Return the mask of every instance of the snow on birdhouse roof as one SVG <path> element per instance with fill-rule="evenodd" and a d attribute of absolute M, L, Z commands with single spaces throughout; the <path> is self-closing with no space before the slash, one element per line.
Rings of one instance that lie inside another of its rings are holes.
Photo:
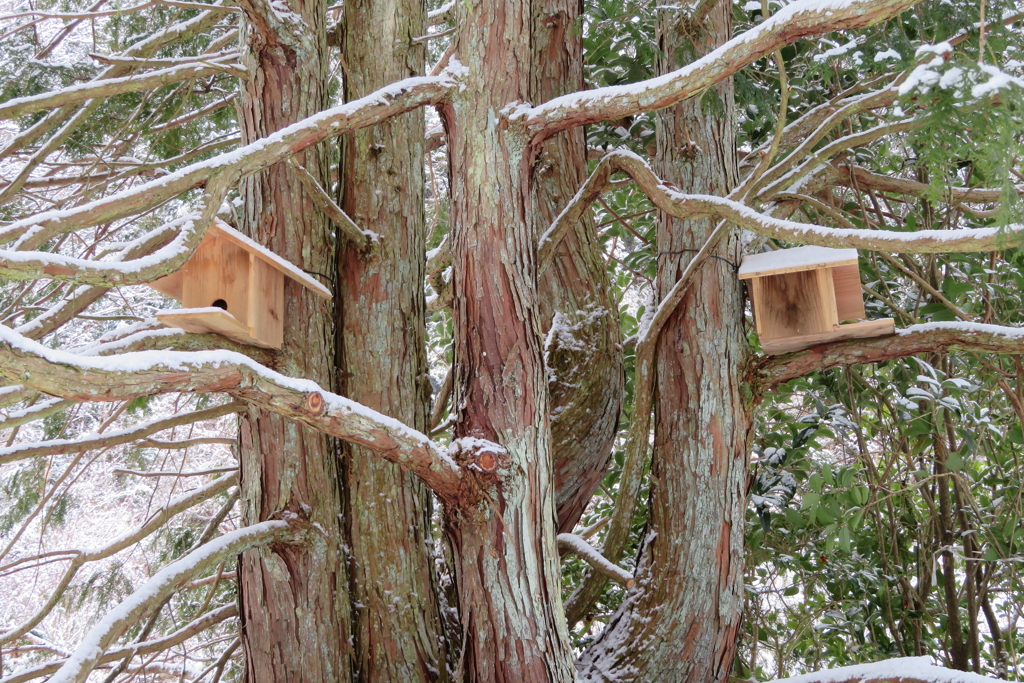
<path fill-rule="evenodd" d="M 784 249 L 752 255 L 745 257 L 739 270 L 739 278 L 743 279 L 788 273 L 858 264 L 858 253 L 856 249 L 838 249 L 816 246 L 803 246 L 790 249 Z"/>
<path fill-rule="evenodd" d="M 215 236 L 221 237 L 235 244 L 248 252 L 252 253 L 283 274 L 310 289 L 318 295 L 327 300 L 332 299 L 332 294 L 329 289 L 290 262 L 282 258 L 236 230 L 220 219 L 216 219 L 209 229 L 208 233 Z"/>

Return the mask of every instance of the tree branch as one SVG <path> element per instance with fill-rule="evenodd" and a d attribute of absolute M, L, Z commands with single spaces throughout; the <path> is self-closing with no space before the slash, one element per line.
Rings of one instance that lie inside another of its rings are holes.
<path fill-rule="evenodd" d="M 648 198 L 661 210 L 678 218 L 689 219 L 711 215 L 724 219 L 758 234 L 795 243 L 842 248 L 851 248 L 898 253 L 950 253 L 992 251 L 1014 247 L 1024 243 L 1024 225 L 1012 225 L 1001 231 L 996 228 L 985 228 L 954 230 L 923 230 L 911 232 L 834 228 L 786 220 L 762 214 L 735 200 L 709 195 L 688 195 L 664 184 L 643 159 L 629 151 L 618 150 L 607 154 L 574 197 L 539 241 L 538 260 L 542 268 L 559 242 L 603 191 L 610 187 L 611 175 L 618 170 L 628 173 Z"/>
<path fill-rule="evenodd" d="M 88 633 L 72 655 L 50 679 L 50 683 L 82 683 L 97 665 L 107 649 L 133 625 L 171 594 L 195 577 L 250 548 L 275 542 L 294 544 L 306 543 L 312 534 L 310 526 L 282 521 L 267 521 L 228 533 L 202 546 L 155 574 L 147 583 L 109 612 Z"/>
<path fill-rule="evenodd" d="M 363 98 L 323 111 L 243 147 L 191 165 L 157 179 L 70 209 L 46 211 L 14 222 L 0 230 L 0 244 L 21 238 L 30 231 L 39 245 L 59 234 L 123 218 L 156 207 L 190 190 L 203 185 L 220 173 L 235 179 L 261 171 L 321 141 L 372 125 L 410 110 L 440 101 L 458 84 L 449 74 L 439 76 L 408 78 L 380 89 Z"/>
<path fill-rule="evenodd" d="M 337 226 L 359 251 L 365 251 L 369 249 L 377 238 L 376 234 L 362 229 L 337 205 L 326 191 L 322 188 L 317 180 L 301 165 L 296 161 L 295 157 L 290 157 L 289 163 L 316 206 Z"/>
<path fill-rule="evenodd" d="M 634 577 L 631 573 L 610 561 L 580 536 L 568 533 L 562 533 L 557 535 L 557 542 L 559 548 L 573 553 L 606 577 L 628 588 L 634 586 Z"/>
<path fill-rule="evenodd" d="M 206 613 L 174 632 L 162 638 L 131 645 L 109 651 L 98 660 L 97 665 L 106 664 L 130 655 L 145 655 L 164 651 L 189 639 L 201 632 L 238 615 L 237 605 L 229 604 Z M 67 660 L 58 660 L 27 669 L 23 669 L 5 678 L 0 679 L 0 683 L 21 683 L 52 674 L 65 664 Z"/>
<path fill-rule="evenodd" d="M 423 434 L 395 420 L 348 399 L 326 391 L 312 381 L 287 377 L 262 366 L 244 355 L 227 351 L 187 352 L 161 351 L 143 351 L 102 358 L 84 357 L 46 347 L 23 337 L 0 324 L 0 374 L 47 394 L 84 401 L 115 401 L 168 392 L 223 392 L 268 410 L 300 421 L 324 433 L 367 447 L 418 476 L 440 496 L 452 501 L 459 495 L 463 479 L 461 469 L 447 453 Z"/>
<path fill-rule="evenodd" d="M 0 646 L 23 636 L 37 626 L 57 604 L 79 569 L 87 563 L 105 559 L 138 542 L 161 528 L 170 519 L 181 512 L 191 508 L 227 490 L 238 483 L 238 473 L 231 473 L 175 498 L 149 516 L 143 524 L 115 539 L 103 547 L 89 550 L 76 550 L 53 551 L 38 555 L 19 558 L 0 568 L 0 572 L 7 574 L 26 564 L 70 558 L 71 562 L 50 594 L 46 603 L 19 625 L 0 634 Z"/>
<path fill-rule="evenodd" d="M 33 457 L 63 454 L 80 453 L 100 448 L 107 448 L 128 443 L 179 426 L 214 419 L 244 410 L 245 403 L 231 402 L 223 405 L 194 412 L 175 415 L 169 418 L 148 422 L 126 429 L 72 439 L 61 439 L 16 445 L 0 449 L 0 465 Z"/>
<path fill-rule="evenodd" d="M 752 372 L 754 383 L 762 391 L 813 372 L 833 367 L 885 361 L 921 353 L 942 351 L 987 352 L 1014 355 L 1024 355 L 1024 328 L 960 322 L 934 322 L 911 326 L 897 331 L 893 336 L 820 345 L 799 352 L 758 360 Z"/>
<path fill-rule="evenodd" d="M 521 107 L 510 115 L 511 120 L 524 122 L 535 142 L 571 127 L 629 116 L 666 107 L 695 95 L 738 71 L 747 65 L 798 39 L 841 29 L 863 28 L 896 15 L 916 4 L 916 0 L 799 0 L 784 8 L 756 27 L 734 38 L 700 59 L 674 72 L 634 84 L 601 88 L 562 96 L 535 107 Z"/>
<path fill-rule="evenodd" d="M 132 243 L 123 253 L 137 250 L 138 245 L 158 243 L 166 240 L 168 231 L 175 233 L 171 240 L 151 253 L 137 259 L 120 260 L 120 256 L 110 261 L 97 261 L 37 251 L 0 250 L 0 274 L 11 279 L 36 280 L 42 278 L 104 288 L 147 283 L 168 275 L 181 268 L 195 252 L 213 221 L 228 189 L 229 179 L 219 177 L 212 180 L 200 202 L 200 210 L 178 219 L 142 236 L 136 243 Z M 38 243 L 40 239 L 38 235 L 30 233 L 26 242 Z"/>
<path fill-rule="evenodd" d="M 182 81 L 203 78 L 228 71 L 233 73 L 243 68 L 237 65 L 229 65 L 213 63 L 194 62 L 190 64 L 155 71 L 145 74 L 87 82 L 60 90 L 12 99 L 0 105 L 0 119 L 10 119 L 44 110 L 82 102 L 92 99 L 100 99 L 119 94 L 151 89 Z"/>

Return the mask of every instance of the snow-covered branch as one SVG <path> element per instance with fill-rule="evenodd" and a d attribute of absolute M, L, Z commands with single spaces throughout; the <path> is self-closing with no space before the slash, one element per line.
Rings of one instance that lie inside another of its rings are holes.
<path fill-rule="evenodd" d="M 298 544 L 304 542 L 311 529 L 283 521 L 267 521 L 230 532 L 202 546 L 158 572 L 143 586 L 109 612 L 88 633 L 72 655 L 50 679 L 50 683 L 81 683 L 98 664 L 106 650 L 133 625 L 143 618 L 170 595 L 197 576 L 248 549 L 274 542 Z"/>
<path fill-rule="evenodd" d="M 7 574 L 19 571 L 19 567 L 32 566 L 57 559 L 70 559 L 71 561 L 45 603 L 22 623 L 0 634 L 0 646 L 23 636 L 37 626 L 54 608 L 77 573 L 85 564 L 105 559 L 140 541 L 161 528 L 170 519 L 180 513 L 204 502 L 238 484 L 238 473 L 232 473 L 203 485 L 194 490 L 178 496 L 153 513 L 138 527 L 122 535 L 100 548 L 82 550 L 76 549 L 48 552 L 41 555 L 25 556 L 0 567 L 0 573 Z"/>
<path fill-rule="evenodd" d="M 769 683 L 998 683 L 998 679 L 987 677 L 971 672 L 958 671 L 932 665 L 929 657 L 906 657 L 821 671 L 773 681 Z"/>
<path fill-rule="evenodd" d="M 631 573 L 610 561 L 580 536 L 569 533 L 562 533 L 557 535 L 557 541 L 559 548 L 573 553 L 606 577 L 628 588 L 632 587 L 634 583 L 634 577 Z"/>
<path fill-rule="evenodd" d="M 423 434 L 391 418 L 341 396 L 328 392 L 312 381 L 287 377 L 268 369 L 244 355 L 228 351 L 183 352 L 165 351 L 142 351 L 107 357 L 85 357 L 49 348 L 23 337 L 0 324 L 0 374 L 46 394 L 80 401 L 111 401 L 169 392 L 223 392 L 284 416 L 298 420 L 322 432 L 367 447 L 418 476 L 439 495 L 450 498 L 458 495 L 462 481 L 462 470 L 444 451 Z"/>
<path fill-rule="evenodd" d="M 523 121 L 534 139 L 542 139 L 571 127 L 630 116 L 672 105 L 697 94 L 753 62 L 798 39 L 837 30 L 866 27 L 897 15 L 915 4 L 919 0 L 799 0 L 786 6 L 766 21 L 729 41 L 707 55 L 676 71 L 630 85 L 612 86 L 562 96 L 536 107 L 522 107 L 512 114 L 513 119 Z"/>
<path fill-rule="evenodd" d="M 1024 225 L 1013 225 L 1004 229 L 988 228 L 953 230 L 925 230 L 906 232 L 829 227 L 786 220 L 760 213 L 735 200 L 718 196 L 684 194 L 662 182 L 643 159 L 629 151 L 614 151 L 605 156 L 588 179 L 540 240 L 538 260 L 542 265 L 561 239 L 603 191 L 611 186 L 611 175 L 618 170 L 629 174 L 644 194 L 661 210 L 678 218 L 695 218 L 709 215 L 724 219 L 758 234 L 795 243 L 841 248 L 853 248 L 894 253 L 943 253 L 991 251 L 1014 247 L 1024 243 Z"/>
<path fill-rule="evenodd" d="M 230 180 L 256 173 L 318 143 L 379 122 L 413 109 L 440 101 L 457 85 L 456 79 L 447 74 L 441 76 L 408 78 L 380 89 L 364 97 L 318 113 L 239 149 L 225 152 L 205 161 L 195 163 L 162 177 L 70 209 L 45 211 L 14 222 L 0 230 L 0 243 L 19 239 L 31 231 L 34 242 L 24 245 L 41 244 L 60 234 L 137 214 L 160 205 L 221 175 Z"/>
<path fill-rule="evenodd" d="M 240 402 L 233 402 L 214 407 L 189 413 L 177 414 L 168 418 L 156 420 L 125 429 L 98 434 L 80 436 L 73 439 L 60 439 L 22 444 L 0 448 L 0 465 L 33 457 L 61 454 L 79 453 L 100 448 L 107 448 L 128 443 L 179 426 L 214 419 L 243 410 L 245 405 Z"/>
<path fill-rule="evenodd" d="M 40 251 L 0 250 L 0 275 L 10 279 L 34 280 L 43 278 L 105 288 L 150 282 L 175 272 L 189 259 L 204 237 L 215 216 L 228 189 L 229 179 L 219 177 L 211 180 L 196 212 L 165 225 L 149 234 L 144 235 L 113 259 L 105 261 L 96 261 Z M 168 232 L 174 235 L 170 241 L 147 255 L 134 259 L 122 260 L 125 252 L 167 240 Z M 35 233 L 29 233 L 25 242 L 36 245 L 42 238 Z"/>
<path fill-rule="evenodd" d="M 176 82 L 202 78 L 229 71 L 234 72 L 241 70 L 241 66 L 206 62 L 197 62 L 154 71 L 144 74 L 89 82 L 54 91 L 12 99 L 0 105 L 0 119 L 10 119 L 44 110 L 82 102 L 92 99 L 108 97 L 119 94 L 157 88 Z"/>
<path fill-rule="evenodd" d="M 922 353 L 952 350 L 968 352 L 985 352 L 1015 355 L 1024 355 L 1024 328 L 1018 328 L 966 322 L 934 322 L 915 325 L 899 330 L 893 336 L 820 345 L 801 351 L 759 361 L 753 374 L 762 391 L 815 371 L 833 367 L 878 362 Z"/>
<path fill-rule="evenodd" d="M 186 641 L 201 632 L 238 615 L 237 605 L 230 604 L 205 613 L 172 633 L 160 638 L 114 649 L 107 652 L 96 663 L 101 666 L 130 656 L 147 655 L 164 651 Z M 58 660 L 30 668 L 19 670 L 7 677 L 0 679 L 0 683 L 22 683 L 51 674 L 58 670 L 65 664 L 67 660 Z"/>

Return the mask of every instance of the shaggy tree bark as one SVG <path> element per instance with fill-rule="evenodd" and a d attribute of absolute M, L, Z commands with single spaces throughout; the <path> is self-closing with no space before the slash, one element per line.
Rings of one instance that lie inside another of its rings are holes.
<path fill-rule="evenodd" d="M 592 215 L 588 212 L 556 246 L 549 265 L 543 266 L 539 281 L 539 306 L 542 328 L 546 336 L 545 359 L 549 370 L 549 392 L 558 532 L 571 532 L 601 480 L 609 462 L 621 407 L 624 381 L 617 306 L 610 293 L 610 283 Z M 532 60 L 529 84 L 529 101 L 543 102 L 584 88 L 582 69 L 582 32 L 577 28 L 581 4 L 576 0 L 541 0 L 532 6 Z M 532 168 L 529 221 L 537 240 L 546 231 L 586 179 L 586 144 L 583 129 L 578 127 L 550 137 L 541 146 Z"/>
<path fill-rule="evenodd" d="M 693 274 L 689 288 L 658 339 L 654 445 L 648 527 L 635 573 L 636 583 L 596 644 L 582 656 L 578 666 L 584 680 L 662 681 L 724 682 L 731 669 L 743 602 L 743 544 L 747 443 L 752 417 L 751 392 L 744 387 L 744 367 L 749 351 L 744 332 L 744 298 L 734 267 L 740 257 L 739 231 L 731 227 L 708 261 Z M 712 89 L 720 105 L 710 109 L 697 97 L 658 113 L 657 169 L 661 177 L 688 192 L 725 195 L 736 182 L 735 121 L 731 80 L 726 79 Z M 659 28 L 664 60 L 660 70 L 667 72 L 718 46 L 730 37 L 731 4 L 719 1 L 699 24 L 678 19 L 684 12 L 663 9 Z M 696 251 L 707 241 L 716 224 L 711 219 L 681 220 L 663 214 L 658 218 L 659 298 L 665 298 Z M 623 642 L 644 643 L 643 647 L 621 648 Z"/>
<path fill-rule="evenodd" d="M 339 324 L 339 364 L 342 394 L 424 432 L 427 426 L 429 389 L 425 353 L 424 295 L 425 229 L 423 206 L 424 117 L 422 111 L 414 111 L 343 137 L 340 181 L 341 207 L 359 226 L 379 236 L 367 250 L 347 239 L 339 239 L 337 304 Z M 356 675 L 360 681 L 431 681 L 447 679 L 444 643 L 433 571 L 430 492 L 417 477 L 362 447 L 346 444 L 343 472 L 349 545 Z M 344 95 L 348 102 L 405 77 L 422 75 L 426 50 L 411 40 L 425 33 L 425 13 L 422 0 L 359 0 L 345 3 L 341 47 L 345 66 Z"/>
<path fill-rule="evenodd" d="M 247 681 L 342 682 L 350 677 L 348 584 L 342 552 L 341 502 L 335 440 L 276 414 L 251 407 L 240 423 L 241 509 L 245 525 L 292 515 L 318 525 L 325 532 L 309 547 L 273 545 L 243 553 L 238 567 Z M 243 3 L 247 21 L 244 36 L 246 65 L 251 75 L 242 92 L 240 104 L 243 144 L 265 136 L 326 108 L 325 3 L 318 0 L 291 0 L 285 13 L 259 0 Z M 334 273 L 335 253 L 330 227 L 288 164 L 279 164 L 245 179 L 240 187 L 242 200 L 242 232 L 309 272 L 324 274 Z M 285 285 L 284 344 L 276 368 L 291 376 L 313 379 L 326 388 L 333 386 L 332 308 L 308 290 L 289 280 Z M 309 147 L 297 160 L 317 178 L 325 177 L 326 159 L 323 147 Z"/>
<path fill-rule="evenodd" d="M 531 150 L 523 127 L 498 118 L 508 103 L 525 100 L 530 90 L 530 4 L 480 1 L 456 3 L 460 27 L 455 52 L 465 67 L 461 85 L 441 110 L 447 133 L 452 181 L 452 246 L 454 299 L 455 431 L 461 445 L 479 456 L 465 474 L 476 479 L 479 494 L 446 516 L 446 533 L 451 541 L 465 633 L 462 661 L 466 681 L 572 681 L 573 671 L 561 606 L 558 555 L 554 531 L 553 479 L 546 375 L 542 354 L 536 280 L 536 238 L 526 217 L 529 211 Z M 479 439 L 498 443 L 501 449 L 480 445 Z"/>

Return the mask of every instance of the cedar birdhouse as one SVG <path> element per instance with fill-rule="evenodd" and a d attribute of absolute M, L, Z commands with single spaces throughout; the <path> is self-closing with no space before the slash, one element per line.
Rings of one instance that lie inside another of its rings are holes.
<path fill-rule="evenodd" d="M 217 219 L 210 228 L 191 258 L 175 273 L 150 283 L 153 288 L 181 302 L 184 308 L 159 312 L 156 317 L 167 326 L 200 333 L 213 332 L 247 345 L 279 349 L 283 343 L 284 277 L 288 277 L 328 300 L 333 298 L 329 290 L 298 268 Z"/>
<path fill-rule="evenodd" d="M 770 356 L 787 353 L 827 342 L 889 335 L 894 332 L 894 319 L 866 320 L 860 280 L 857 250 L 806 246 L 747 256 L 738 271 L 740 280 L 749 280 L 756 328 L 763 351 Z"/>

